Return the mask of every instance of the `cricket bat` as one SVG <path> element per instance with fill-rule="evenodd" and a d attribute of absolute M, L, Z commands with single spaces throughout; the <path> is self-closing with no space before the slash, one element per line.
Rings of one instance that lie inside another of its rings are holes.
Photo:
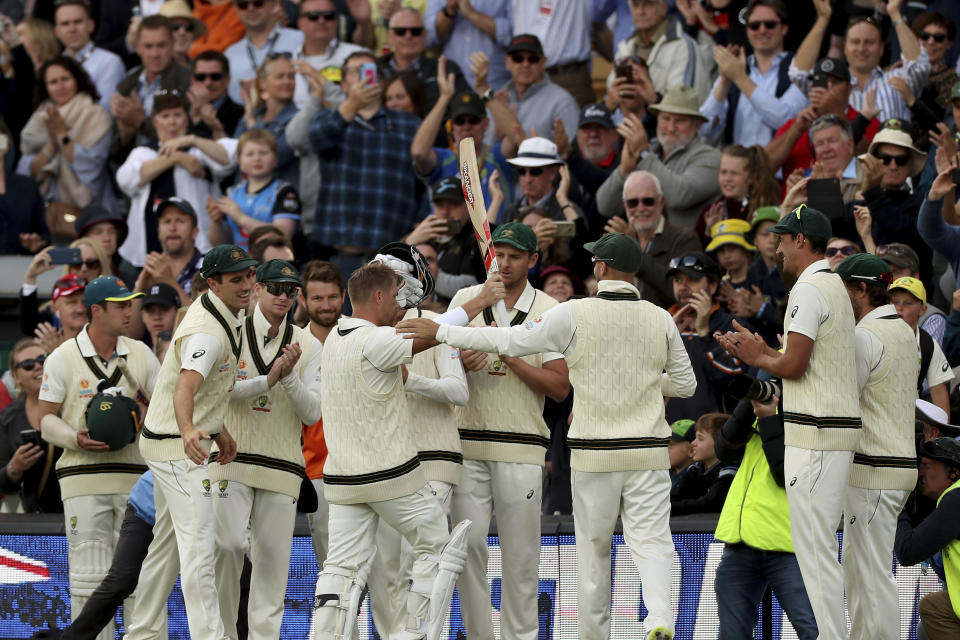
<path fill-rule="evenodd" d="M 460 141 L 459 148 L 459 156 L 462 187 L 466 203 L 479 247 L 488 275 L 499 272 L 499 267 L 495 256 L 490 228 L 487 216 L 487 211 L 483 196 L 476 155 L 474 140 L 468 137 Z M 509 327 L 510 323 L 506 308 L 502 300 L 498 300 L 495 306 L 495 311 L 498 327 Z"/>

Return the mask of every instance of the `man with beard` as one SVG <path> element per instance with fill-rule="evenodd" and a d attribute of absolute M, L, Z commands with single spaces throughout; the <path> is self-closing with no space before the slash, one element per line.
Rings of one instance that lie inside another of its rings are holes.
<path fill-rule="evenodd" d="M 627 115 L 617 131 L 625 138 L 618 170 L 611 173 L 597 192 L 597 207 L 601 216 L 610 217 L 622 214 L 621 191 L 629 174 L 636 169 L 649 171 L 658 177 L 670 199 L 667 209 L 669 220 L 679 226 L 693 227 L 706 204 L 716 199 L 720 194 L 716 178 L 722 154 L 697 133 L 705 118 L 700 114 L 696 92 L 689 87 L 680 85 L 667 92 L 659 103 L 650 106 L 649 110 L 657 114 L 657 138 L 651 142 L 641 121 L 634 115 Z"/>
<path fill-rule="evenodd" d="M 136 283 L 135 291 L 145 292 L 154 284 L 164 283 L 174 288 L 182 301 L 190 299 L 192 278 L 200 269 L 203 256 L 194 244 L 199 231 L 197 216 L 191 204 L 182 198 L 170 197 L 156 207 L 157 233 L 162 252 L 150 252 L 145 257 L 144 267 Z"/>
<path fill-rule="evenodd" d="M 322 345 L 340 318 L 345 296 L 342 273 L 336 265 L 327 261 L 313 260 L 304 265 L 302 276 L 303 288 L 300 292 L 298 300 L 300 307 L 306 310 L 309 321 L 305 328 L 320 342 L 314 347 L 322 353 Z M 323 419 L 302 428 L 302 448 L 307 474 L 315 488 L 318 500 L 318 510 L 307 516 L 318 566 L 322 566 L 327 554 L 328 505 L 324 497 L 323 476 L 323 467 L 327 454 L 323 431 Z"/>
<path fill-rule="evenodd" d="M 842 638 L 847 636 L 843 591 L 843 580 L 838 558 L 837 524 L 840 520 L 854 454 L 861 437 L 859 393 L 856 375 L 855 318 L 841 277 L 831 271 L 823 253 L 833 230 L 827 216 L 802 204 L 782 218 L 770 231 L 780 236 L 777 254 L 782 260 L 781 274 L 792 284 L 785 317 L 782 353 L 766 345 L 762 337 L 737 324 L 719 342 L 732 356 L 782 379 L 785 443 L 784 466 L 793 543 L 821 637 Z"/>

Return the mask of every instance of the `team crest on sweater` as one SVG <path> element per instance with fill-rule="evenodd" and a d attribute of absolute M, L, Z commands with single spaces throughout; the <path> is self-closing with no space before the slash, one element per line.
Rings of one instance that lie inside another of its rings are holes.
<path fill-rule="evenodd" d="M 271 412 L 271 403 L 268 395 L 264 394 L 257 397 L 251 407 L 253 411 L 264 412 L 266 413 Z"/>
<path fill-rule="evenodd" d="M 493 360 L 488 366 L 488 375 L 502 376 L 506 376 L 506 367 L 502 360 Z"/>

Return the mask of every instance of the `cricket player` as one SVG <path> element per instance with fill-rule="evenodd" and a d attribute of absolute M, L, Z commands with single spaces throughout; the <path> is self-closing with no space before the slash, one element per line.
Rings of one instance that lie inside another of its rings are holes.
<path fill-rule="evenodd" d="M 329 506 L 329 551 L 317 581 L 311 637 L 323 640 L 352 636 L 360 599 L 374 555 L 377 524 L 380 517 L 396 529 L 410 542 L 415 557 L 406 602 L 406 622 L 402 638 L 439 640 L 446 617 L 454 583 L 463 566 L 469 521 L 459 523 L 448 536 L 445 515 L 429 487 L 419 457 L 403 387 L 413 355 L 435 344 L 405 341 L 392 329 L 400 307 L 413 308 L 432 292 L 432 281 L 421 258 L 412 273 L 396 273 L 394 264 L 372 263 L 355 270 L 348 283 L 348 293 L 353 302 L 354 316 L 340 319 L 324 344 L 321 392 L 324 399 L 324 431 L 329 452 L 324 469 L 324 490 Z M 440 317 L 463 324 L 504 295 L 493 286 L 485 286 L 477 297 Z"/>
<path fill-rule="evenodd" d="M 530 317 L 519 326 L 483 330 L 439 325 L 427 319 L 407 319 L 398 324 L 398 330 L 409 337 L 440 341 L 446 344 L 516 357 L 533 353 L 556 351 L 566 356 L 575 393 L 572 422 L 568 438 L 571 454 L 573 505 L 577 548 L 579 632 L 581 640 L 608 639 L 610 634 L 611 540 L 618 515 L 622 516 L 624 536 L 638 566 L 648 616 L 645 621 L 647 639 L 672 639 L 674 623 L 670 599 L 673 547 L 669 526 L 670 508 L 669 447 L 671 431 L 664 418 L 664 397 L 689 397 L 696 389 L 696 379 L 677 327 L 667 311 L 641 300 L 633 282 L 644 252 L 634 240 L 622 234 L 609 233 L 583 247 L 593 255 L 594 273 L 599 283 L 598 298 L 572 300 Z"/>
<path fill-rule="evenodd" d="M 87 283 L 82 295 L 89 321 L 76 337 L 62 343 L 47 359 L 40 393 L 41 431 L 45 440 L 65 449 L 56 466 L 63 504 L 67 536 L 72 620 L 77 617 L 110 568 L 130 492 L 146 468 L 135 442 L 113 452 L 106 443 L 91 438 L 84 415 L 102 380 L 107 387 L 120 387 L 125 396 L 142 400 L 153 390 L 160 367 L 159 361 L 144 343 L 124 337 L 133 316 L 132 300 L 144 294 L 131 292 L 115 276 L 101 276 Z M 96 636 L 101 640 L 114 639 L 115 629 L 108 623 Z M 128 608 L 125 613 L 129 624 L 131 612 Z"/>
<path fill-rule="evenodd" d="M 219 450 L 215 458 L 218 464 L 230 463 L 236 455 L 236 444 L 224 423 L 242 349 L 244 310 L 248 307 L 256 263 L 246 252 L 235 245 L 218 245 L 204 256 L 201 273 L 210 289 L 191 304 L 174 334 L 170 348 L 161 367 L 156 387 L 141 434 L 140 449 L 154 475 L 155 491 L 161 494 L 174 527 L 181 567 L 181 584 L 191 637 L 218 640 L 227 638 L 221 617 L 214 572 L 216 537 L 213 501 L 215 489 L 209 477 L 208 458 L 214 440 Z M 146 573 L 141 571 L 140 583 L 145 584 Z M 145 565 L 149 562 L 154 551 L 151 547 Z"/>
<path fill-rule="evenodd" d="M 779 236 L 777 254 L 785 280 L 794 281 L 787 304 L 782 353 L 765 345 L 762 337 L 735 323 L 736 330 L 721 336 L 721 343 L 730 354 L 783 380 L 782 400 L 785 436 L 784 470 L 789 508 L 792 540 L 821 638 L 847 638 L 842 576 L 836 535 L 856 449 L 861 439 L 860 394 L 856 375 L 855 319 L 846 289 L 840 277 L 831 271 L 823 252 L 832 233 L 830 221 L 822 212 L 801 205 L 782 218 L 770 231 Z"/>
<path fill-rule="evenodd" d="M 274 640 L 280 636 L 288 571 L 278 569 L 289 567 L 297 500 L 305 473 L 300 441 L 302 423 L 312 424 L 321 418 L 320 371 L 322 349 L 311 333 L 290 323 L 286 317 L 301 287 L 300 275 L 290 262 L 274 259 L 257 267 L 255 290 L 258 304 L 244 322 L 244 338 L 226 421 L 236 442 L 237 454 L 233 463 L 210 466 L 210 478 L 215 496 L 213 503 L 217 530 L 216 576 L 221 612 L 227 637 L 237 638 L 237 613 L 240 602 L 240 579 L 246 552 L 252 565 L 247 617 L 249 640 Z"/>
<path fill-rule="evenodd" d="M 854 456 L 850 479 L 844 499 L 844 533 L 842 541 L 842 562 L 852 640 L 897 639 L 900 634 L 899 601 L 896 583 L 892 574 L 893 549 L 898 517 L 917 481 L 917 464 L 914 431 L 916 381 L 920 366 L 920 353 L 910 326 L 899 317 L 888 296 L 887 287 L 892 278 L 890 266 L 879 257 L 864 253 L 846 257 L 835 270 L 844 282 L 857 321 L 856 332 L 857 374 L 863 425 L 861 439 Z"/>

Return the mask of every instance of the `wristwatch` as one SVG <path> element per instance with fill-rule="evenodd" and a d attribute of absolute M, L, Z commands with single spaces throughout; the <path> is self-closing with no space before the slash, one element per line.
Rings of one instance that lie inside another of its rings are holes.
<path fill-rule="evenodd" d="M 488 88 L 487 90 L 480 95 L 481 101 L 485 104 L 494 98 L 495 94 L 494 90 L 492 88 Z"/>

